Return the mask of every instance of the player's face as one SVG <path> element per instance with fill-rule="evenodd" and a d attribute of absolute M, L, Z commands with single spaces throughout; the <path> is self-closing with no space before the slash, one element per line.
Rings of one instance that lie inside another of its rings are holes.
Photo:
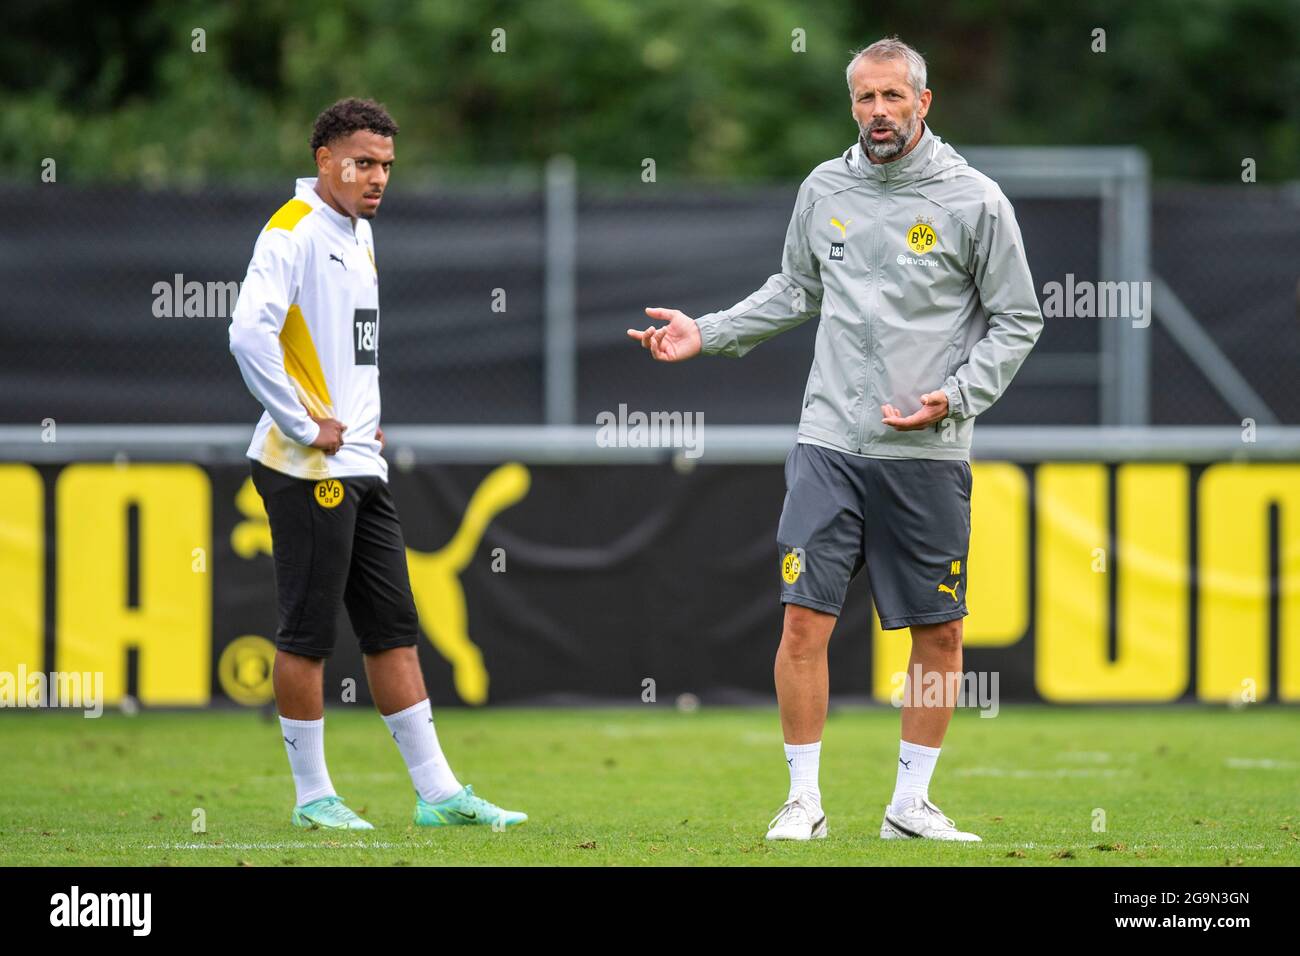
<path fill-rule="evenodd" d="M 371 219 L 375 217 L 387 185 L 394 158 L 393 138 L 362 130 L 336 140 L 329 147 L 321 147 L 317 154 L 319 172 L 337 205 L 350 217 Z"/>
<path fill-rule="evenodd" d="M 932 92 L 926 88 L 918 98 L 909 82 L 906 63 L 903 59 L 875 60 L 863 57 L 853 71 L 852 96 L 852 114 L 859 127 L 863 145 L 872 159 L 878 162 L 889 161 L 901 155 L 915 136 L 921 120 L 927 114 Z"/>

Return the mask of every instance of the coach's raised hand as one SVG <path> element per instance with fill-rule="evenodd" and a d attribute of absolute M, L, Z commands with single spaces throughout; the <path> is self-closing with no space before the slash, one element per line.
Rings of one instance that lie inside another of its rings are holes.
<path fill-rule="evenodd" d="M 322 449 L 328 456 L 337 453 L 343 442 L 343 433 L 348 426 L 333 418 L 321 418 L 311 415 L 312 419 L 319 425 L 319 431 L 317 436 L 311 443 L 311 447 Z"/>
<path fill-rule="evenodd" d="M 655 360 L 673 362 L 686 360 L 701 352 L 701 336 L 695 321 L 679 310 L 659 308 L 645 308 L 646 315 L 657 321 L 667 321 L 667 325 L 659 327 L 651 326 L 642 331 L 628 328 L 627 334 L 641 343 L 643 347 L 648 349 Z"/>

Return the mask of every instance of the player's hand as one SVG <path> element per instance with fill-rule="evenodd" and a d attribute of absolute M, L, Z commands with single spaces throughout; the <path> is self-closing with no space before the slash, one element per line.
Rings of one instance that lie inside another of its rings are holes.
<path fill-rule="evenodd" d="M 670 362 L 684 361 L 700 353 L 702 344 L 700 333 L 695 321 L 678 310 L 659 308 L 645 308 L 645 314 L 656 321 L 665 321 L 669 324 L 659 327 L 651 326 L 642 331 L 628 328 L 627 334 L 641 343 L 643 347 L 648 349 L 655 360 Z"/>
<path fill-rule="evenodd" d="M 310 443 L 312 447 L 322 449 L 328 456 L 336 453 L 343 443 L 343 433 L 348 427 L 334 418 L 321 418 L 311 415 L 312 419 L 319 425 L 319 432 L 316 438 Z"/>
<path fill-rule="evenodd" d="M 899 431 L 920 430 L 948 416 L 948 400 L 945 392 L 938 390 L 920 396 L 921 408 L 911 415 L 904 417 L 900 409 L 893 405 L 885 404 L 881 406 L 883 412 L 882 423 L 890 426 Z"/>
<path fill-rule="evenodd" d="M 380 442 L 381 448 L 381 453 L 383 452 L 386 446 L 384 434 L 381 427 L 377 427 L 375 438 Z"/>

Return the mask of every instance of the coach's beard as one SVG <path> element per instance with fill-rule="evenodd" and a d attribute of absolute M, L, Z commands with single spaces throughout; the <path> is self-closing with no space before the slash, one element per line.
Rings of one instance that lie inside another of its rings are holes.
<path fill-rule="evenodd" d="M 885 121 L 874 121 L 867 127 L 860 126 L 860 143 L 871 158 L 877 161 L 888 161 L 897 157 L 911 141 L 917 129 L 918 117 L 914 112 L 907 125 L 901 129 Z M 888 130 L 893 133 L 892 137 L 882 142 L 875 142 L 870 136 L 871 130 Z"/>

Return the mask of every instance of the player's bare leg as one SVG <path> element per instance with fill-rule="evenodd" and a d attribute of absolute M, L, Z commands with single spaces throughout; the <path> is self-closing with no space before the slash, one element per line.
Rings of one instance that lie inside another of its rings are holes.
<path fill-rule="evenodd" d="M 418 657 L 417 647 L 407 646 L 363 655 L 364 666 L 372 697 L 381 715 L 390 715 L 406 709 L 426 699 L 428 695 Z"/>
<path fill-rule="evenodd" d="M 820 793 L 817 778 L 821 738 L 827 715 L 829 684 L 827 656 L 828 644 L 837 618 L 832 614 L 787 603 L 782 637 L 775 661 L 774 674 L 791 782 L 788 800 L 769 825 L 768 838 L 802 840 L 824 837 L 827 832 L 825 814 L 821 812 Z"/>
<path fill-rule="evenodd" d="M 955 825 L 929 799 L 928 788 L 955 705 L 954 695 L 961 682 L 963 622 L 961 618 L 952 621 L 911 627 L 912 647 L 908 663 L 901 720 L 902 729 L 895 792 L 882 821 L 881 836 L 888 839 L 927 838 L 978 842 L 979 836 L 956 830 Z M 925 703 L 925 691 L 937 681 L 942 681 L 939 704 Z M 922 682 L 920 688 L 914 685 L 918 665 Z"/>
<path fill-rule="evenodd" d="M 313 721 L 323 718 L 323 680 L 324 660 L 292 653 L 277 649 L 273 669 L 273 690 L 280 716 L 294 720 Z"/>
<path fill-rule="evenodd" d="M 406 764 L 417 796 L 414 820 L 420 826 L 441 826 L 475 824 L 502 828 L 524 822 L 527 814 L 505 810 L 475 795 L 471 787 L 462 785 L 452 771 L 440 745 L 416 646 L 412 645 L 363 654 L 364 665 L 373 700 Z"/>
<path fill-rule="evenodd" d="M 273 670 L 273 686 L 285 745 L 295 783 L 296 803 L 291 819 L 296 826 L 358 830 L 373 829 L 372 825 L 355 814 L 335 792 L 326 765 L 324 747 L 323 681 L 324 659 L 296 654 L 277 649 Z"/>

